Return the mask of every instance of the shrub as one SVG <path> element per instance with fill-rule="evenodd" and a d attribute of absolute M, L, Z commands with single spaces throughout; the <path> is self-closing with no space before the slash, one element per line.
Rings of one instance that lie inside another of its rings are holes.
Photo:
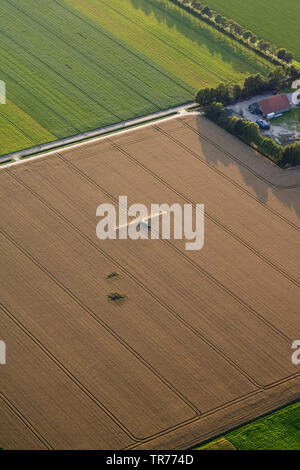
<path fill-rule="evenodd" d="M 207 117 L 215 121 L 219 119 L 223 113 L 224 114 L 225 114 L 223 104 L 218 102 L 213 102 L 204 108 L 204 112 Z"/>
<path fill-rule="evenodd" d="M 283 48 L 279 49 L 278 49 L 276 53 L 277 57 L 285 62 L 290 63 L 292 63 L 291 62 L 293 58 L 293 54 L 285 49 Z"/>
<path fill-rule="evenodd" d="M 115 272 L 113 272 L 109 273 L 106 277 L 107 279 L 111 279 L 119 277 L 119 274 Z"/>
<path fill-rule="evenodd" d="M 260 144 L 260 148 L 262 152 L 270 157 L 276 162 L 281 162 L 282 156 L 282 147 L 276 143 L 273 139 L 267 137 L 263 137 Z"/>
<path fill-rule="evenodd" d="M 291 144 L 285 147 L 283 151 L 282 162 L 284 164 L 292 164 L 290 165 L 299 164 L 300 162 L 300 142 L 296 142 L 293 144 Z"/>
<path fill-rule="evenodd" d="M 241 98 L 242 96 L 242 89 L 240 85 L 239 84 L 235 84 L 232 88 L 233 100 L 235 101 Z"/>
<path fill-rule="evenodd" d="M 286 73 L 284 69 L 280 67 L 276 67 L 274 70 L 269 73 L 267 77 L 268 83 L 268 89 L 275 89 L 279 90 L 284 88 L 287 83 L 288 79 Z"/>
<path fill-rule="evenodd" d="M 215 18 L 215 21 L 216 23 L 224 26 L 226 23 L 226 18 L 223 16 L 219 14 L 217 14 Z"/>
<path fill-rule="evenodd" d="M 208 6 L 204 6 L 202 9 L 202 13 L 210 17 L 212 16 L 212 14 L 211 10 Z"/>
<path fill-rule="evenodd" d="M 250 38 L 250 42 L 253 44 L 254 44 L 258 41 L 258 37 L 255 35 L 254 35 Z"/>
<path fill-rule="evenodd" d="M 205 88 L 201 90 L 196 94 L 195 101 L 201 106 L 206 106 L 215 101 L 216 99 L 216 94 L 214 89 L 210 88 Z"/>
<path fill-rule="evenodd" d="M 268 89 L 268 83 L 265 79 L 261 74 L 255 74 L 257 75 L 252 75 L 245 79 L 243 90 L 243 94 L 246 98 L 248 96 L 252 96 Z"/>
<path fill-rule="evenodd" d="M 114 293 L 111 293 L 107 296 L 109 300 L 114 301 L 112 302 L 122 301 L 126 299 L 126 296 L 121 294 L 117 292 L 112 292 Z"/>

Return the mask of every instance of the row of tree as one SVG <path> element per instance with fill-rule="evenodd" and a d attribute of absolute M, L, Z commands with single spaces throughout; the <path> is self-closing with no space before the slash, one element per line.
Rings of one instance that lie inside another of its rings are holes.
<path fill-rule="evenodd" d="M 227 18 L 209 7 L 201 2 L 197 0 L 170 0 L 174 3 L 181 5 L 207 20 L 214 26 L 226 32 L 228 32 L 235 37 L 256 49 L 256 48 L 268 57 L 274 57 L 287 64 L 291 63 L 293 59 L 293 54 L 284 48 L 277 48 L 269 42 L 263 40 L 249 30 L 246 29 L 236 22 Z"/>
<path fill-rule="evenodd" d="M 205 88 L 200 90 L 195 97 L 195 101 L 202 107 L 214 102 L 219 102 L 226 106 L 242 98 L 252 97 L 257 94 L 273 90 L 281 90 L 290 85 L 293 80 L 300 77 L 300 71 L 294 67 L 289 68 L 289 75 L 287 75 L 287 71 L 281 67 L 277 67 L 264 77 L 260 74 L 251 75 L 245 79 L 244 83 L 241 85 L 237 83 L 233 84 L 231 83 L 227 84 L 223 83 L 219 84 L 216 88 Z"/>
<path fill-rule="evenodd" d="M 276 163 L 283 166 L 299 164 L 300 162 L 300 142 L 296 142 L 285 147 L 277 144 L 273 139 L 262 136 L 259 130 L 259 126 L 255 123 L 235 116 L 228 117 L 225 111 L 222 103 L 213 102 L 204 107 L 204 111 L 206 116 L 221 126 L 234 135 L 238 137 L 250 145 L 255 147 L 261 152 L 266 155 Z"/>

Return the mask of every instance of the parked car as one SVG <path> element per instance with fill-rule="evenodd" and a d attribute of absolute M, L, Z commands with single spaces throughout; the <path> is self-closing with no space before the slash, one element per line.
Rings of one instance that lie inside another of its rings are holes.
<path fill-rule="evenodd" d="M 264 130 L 270 129 L 270 123 L 262 119 L 258 119 L 257 121 L 256 119 L 256 123 L 260 126 L 259 127 Z"/>
<path fill-rule="evenodd" d="M 262 113 L 259 107 L 258 103 L 253 103 L 248 106 L 249 111 L 253 114 L 258 114 L 256 115 L 262 114 Z"/>

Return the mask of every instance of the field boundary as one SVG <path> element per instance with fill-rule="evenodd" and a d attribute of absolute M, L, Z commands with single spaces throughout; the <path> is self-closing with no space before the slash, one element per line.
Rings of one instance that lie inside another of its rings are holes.
<path fill-rule="evenodd" d="M 278 57 L 273 53 L 269 51 L 261 49 L 255 44 L 262 39 L 257 37 L 256 43 L 252 43 L 246 40 L 242 35 L 227 29 L 225 25 L 217 23 L 214 18 L 202 13 L 197 7 L 193 7 L 191 3 L 185 4 L 180 0 L 168 0 L 172 3 L 178 6 L 190 14 L 211 26 L 218 31 L 219 31 L 240 44 L 264 58 L 273 64 L 281 66 L 285 68 L 291 65 Z M 215 14 L 220 14 L 217 10 Z M 237 22 L 236 24 L 242 28 Z M 274 46 L 275 48 L 278 46 Z"/>
<path fill-rule="evenodd" d="M 232 432 L 241 429 L 262 419 L 270 416 L 295 404 L 300 402 L 300 398 L 297 398 L 292 401 L 288 403 L 279 406 L 279 407 L 275 408 L 271 411 L 268 411 L 262 414 L 257 417 L 254 417 L 247 421 L 243 424 L 239 424 L 231 429 L 227 431 L 224 433 L 219 434 L 214 437 L 204 441 L 200 442 L 197 446 L 204 446 L 218 439 L 227 438 L 226 436 Z M 193 446 L 190 450 L 203 450 L 201 449 L 197 449 Z"/>
<path fill-rule="evenodd" d="M 157 119 L 179 113 L 187 109 L 191 109 L 199 105 L 194 102 L 189 102 L 163 110 L 152 113 L 135 118 L 133 118 L 114 124 L 94 129 L 76 134 L 75 135 L 49 142 L 6 154 L 0 156 L 0 163 L 14 164 L 21 158 L 37 155 L 48 150 L 57 149 L 66 145 L 79 142 L 95 137 L 125 129 L 141 124 L 150 122 Z M 16 158 L 16 162 L 10 162 Z"/>
<path fill-rule="evenodd" d="M 89 144 L 104 139 L 108 139 L 116 135 L 120 135 L 124 133 L 136 131 L 142 128 L 159 124 L 167 120 L 175 119 L 192 114 L 196 114 L 200 116 L 204 116 L 204 112 L 195 103 L 190 106 L 189 111 L 187 111 L 189 104 L 186 106 L 182 105 L 178 111 L 171 112 L 175 108 L 170 108 L 170 112 L 162 117 L 151 118 L 152 115 L 144 115 L 149 119 L 141 122 L 123 127 L 110 131 L 105 129 L 116 126 L 123 123 L 114 124 L 114 125 L 101 128 L 98 129 L 104 131 L 91 137 L 82 137 L 79 141 L 74 141 L 69 144 L 65 143 L 61 143 L 56 147 L 51 148 L 37 151 L 26 156 L 16 157 L 12 158 L 9 154 L 0 157 L 0 171 L 11 167 L 17 165 L 53 155 L 57 154 L 60 150 L 69 150 L 73 148 Z M 219 145 L 215 143 L 210 139 L 202 134 L 187 123 L 182 123 L 194 133 L 198 134 L 202 138 L 207 141 L 215 147 L 222 151 L 230 158 L 248 170 L 254 175 L 275 189 L 295 189 L 300 187 L 299 183 L 295 183 L 288 185 L 280 185 L 276 184 L 273 178 L 269 179 L 265 178 L 262 174 Z M 259 155 L 259 159 L 264 156 L 267 162 L 278 170 L 283 173 L 293 173 L 300 169 L 300 165 L 289 168 L 283 168 L 278 166 L 263 154 L 235 136 L 231 135 Z M 218 127 L 216 123 L 210 122 Z M 31 150 L 30 148 L 23 151 Z M 136 119 L 132 119 L 134 122 Z M 55 143 L 60 141 L 54 141 Z M 216 168 L 214 171 L 218 171 Z"/>
<path fill-rule="evenodd" d="M 237 416 L 236 406 L 241 406 L 251 403 L 252 397 L 248 397 L 230 406 L 230 408 L 234 407 L 234 410 L 231 409 L 231 417 L 228 413 L 229 410 L 222 408 L 219 410 L 210 411 L 204 414 L 192 423 L 187 423 L 178 429 L 185 429 L 185 441 L 175 434 L 173 438 L 176 441 L 176 450 L 188 450 L 200 444 L 208 442 L 232 431 L 241 428 L 246 425 L 258 420 L 290 405 L 299 401 L 299 392 L 295 390 L 299 382 L 299 376 L 283 382 L 278 385 L 278 389 L 258 391 L 254 396 L 261 396 L 266 394 L 271 399 L 271 403 L 266 403 L 266 398 L 260 401 L 257 413 L 252 410 L 243 410 L 244 416 Z M 154 439 L 149 439 L 146 443 L 134 444 L 128 448 L 130 449 L 145 450 L 161 448 L 165 447 L 159 447 L 165 444 L 163 440 L 161 445 L 155 437 Z M 291 381 L 296 382 L 296 386 L 292 385 L 293 389 L 290 395 L 287 394 L 287 389 Z M 211 426 L 207 424 L 210 417 L 213 419 L 215 425 L 214 429 L 206 430 Z M 197 439 L 193 437 L 187 440 L 188 435 L 194 435 L 199 432 Z M 217 416 L 219 412 L 223 412 L 223 416 Z M 193 430 L 192 426 L 197 426 Z M 283 399 L 281 391 L 284 395 Z M 272 391 L 273 395 L 270 395 Z"/>

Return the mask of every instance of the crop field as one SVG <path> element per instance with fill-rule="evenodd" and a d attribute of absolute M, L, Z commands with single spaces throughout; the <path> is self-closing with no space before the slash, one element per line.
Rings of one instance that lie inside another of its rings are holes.
<path fill-rule="evenodd" d="M 195 91 L 205 85 L 213 86 L 222 81 L 241 81 L 246 75 L 256 72 L 267 73 L 271 64 L 244 48 L 165 0 L 87 0 L 83 1 L 71 0 L 2 0 L 0 7 L 0 41 L 1 79 L 6 82 L 7 104 L 0 107 L 0 129 L 1 133 L 0 154 L 14 151 L 163 109 L 193 100 Z"/>
<path fill-rule="evenodd" d="M 284 2 L 281 0 L 265 0 L 263 3 L 258 0 L 253 0 L 249 3 L 244 0 L 208 0 L 204 3 L 227 17 L 234 20 L 266 41 L 270 42 L 279 48 L 284 47 L 291 51 L 298 60 L 300 60 L 300 30 L 298 22 L 298 18 L 300 13 L 300 4 L 298 0 L 288 0 Z"/>
<path fill-rule="evenodd" d="M 6 366 L 1 366 L 0 415 L 0 448 L 41 448 L 70 449 L 187 448 L 299 398 L 300 370 L 291 360 L 291 345 L 300 330 L 299 303 L 299 255 L 300 177 L 295 169 L 284 173 L 230 135 L 197 114 L 172 119 L 61 151 L 48 156 L 0 169 L 1 258 L 0 263 L 1 304 L 0 331 L 7 350 Z M 205 244 L 201 251 L 185 251 L 184 240 L 99 240 L 96 236 L 96 208 L 102 203 L 118 204 L 118 196 L 128 195 L 128 204 L 179 203 L 203 203 L 205 207 Z M 115 302 L 107 297 L 116 292 L 124 296 L 123 302 Z"/>
<path fill-rule="evenodd" d="M 241 450 L 300 450 L 300 401 L 288 406 L 260 419 L 239 428 L 227 434 L 222 438 L 199 447 L 199 450 L 224 450 L 229 449 L 233 450 L 237 448 Z"/>

